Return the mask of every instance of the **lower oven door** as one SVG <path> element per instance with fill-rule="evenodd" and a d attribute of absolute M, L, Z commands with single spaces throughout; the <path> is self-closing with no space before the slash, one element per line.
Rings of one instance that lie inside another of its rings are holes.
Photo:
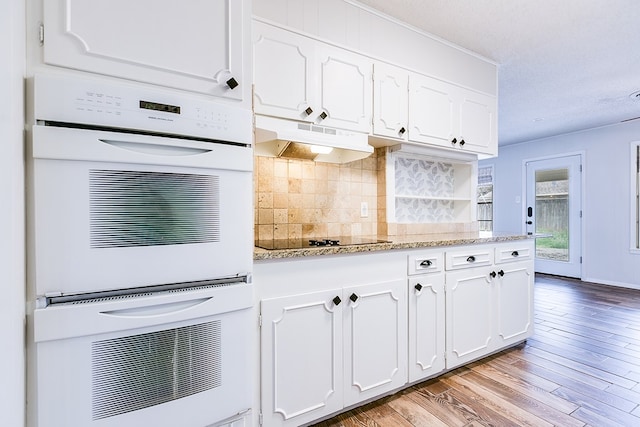
<path fill-rule="evenodd" d="M 251 407 L 250 378 L 250 326 L 251 284 L 235 284 L 204 289 L 166 292 L 159 295 L 115 298 L 49 306 L 34 312 L 33 331 L 35 348 L 31 355 L 30 378 L 32 385 L 29 401 L 29 425 L 43 427 L 77 426 L 132 427 L 148 426 L 161 427 L 189 426 L 198 427 L 208 426 L 248 411 Z"/>
<path fill-rule="evenodd" d="M 48 126 L 33 126 L 29 208 L 30 264 L 36 295 L 63 295 L 187 281 L 205 280 L 249 273 L 252 267 L 252 186 L 253 157 L 251 147 L 154 136 Z"/>

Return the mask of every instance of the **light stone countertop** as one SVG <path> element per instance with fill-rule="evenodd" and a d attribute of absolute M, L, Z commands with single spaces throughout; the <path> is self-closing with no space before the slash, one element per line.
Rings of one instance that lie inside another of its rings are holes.
<path fill-rule="evenodd" d="M 327 255 L 342 254 L 348 254 L 389 250 L 408 249 L 451 246 L 512 241 L 532 238 L 530 236 L 512 233 L 498 233 L 474 232 L 472 233 L 455 233 L 400 236 L 369 236 L 374 240 L 384 240 L 389 242 L 383 243 L 372 243 L 355 245 L 312 247 L 297 249 L 279 249 L 271 250 L 254 247 L 254 261 Z"/>

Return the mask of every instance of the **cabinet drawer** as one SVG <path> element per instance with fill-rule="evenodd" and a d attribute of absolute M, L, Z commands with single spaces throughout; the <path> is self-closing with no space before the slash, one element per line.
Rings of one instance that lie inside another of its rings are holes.
<path fill-rule="evenodd" d="M 422 274 L 439 272 L 443 271 L 444 266 L 443 263 L 443 253 L 422 253 L 424 254 L 408 255 L 408 275 Z"/>
<path fill-rule="evenodd" d="M 493 248 L 475 248 L 471 247 L 465 249 L 446 252 L 446 264 L 445 266 L 446 270 L 454 270 L 474 267 L 491 265 L 493 262 Z"/>
<path fill-rule="evenodd" d="M 495 263 L 498 264 L 532 259 L 532 248 L 530 244 L 523 245 L 511 245 L 503 247 L 498 246 L 495 250 Z"/>

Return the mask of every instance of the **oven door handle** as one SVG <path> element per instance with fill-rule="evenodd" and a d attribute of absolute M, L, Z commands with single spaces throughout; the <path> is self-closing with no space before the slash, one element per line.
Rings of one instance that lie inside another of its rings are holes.
<path fill-rule="evenodd" d="M 214 298 L 212 297 L 205 297 L 191 300 L 167 303 L 150 305 L 130 308 L 105 311 L 101 311 L 100 314 L 113 317 L 128 318 L 142 318 L 162 316 L 171 315 L 191 309 Z"/>
<path fill-rule="evenodd" d="M 102 142 L 115 147 L 139 153 L 146 154 L 166 156 L 184 156 L 204 154 L 212 151 L 210 150 L 201 148 L 164 144 L 160 144 L 144 142 L 138 142 L 107 139 L 98 139 Z"/>

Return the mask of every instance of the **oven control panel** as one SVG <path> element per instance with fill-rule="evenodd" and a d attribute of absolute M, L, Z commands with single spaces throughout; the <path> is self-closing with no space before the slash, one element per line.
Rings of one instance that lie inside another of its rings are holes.
<path fill-rule="evenodd" d="M 199 95 L 163 88 L 152 88 L 146 85 L 103 78 L 47 73 L 35 75 L 33 84 L 35 112 L 36 121 L 50 121 L 91 126 L 126 129 L 203 138 L 240 143 L 250 145 L 252 140 L 252 115 L 250 110 L 222 104 Z"/>

